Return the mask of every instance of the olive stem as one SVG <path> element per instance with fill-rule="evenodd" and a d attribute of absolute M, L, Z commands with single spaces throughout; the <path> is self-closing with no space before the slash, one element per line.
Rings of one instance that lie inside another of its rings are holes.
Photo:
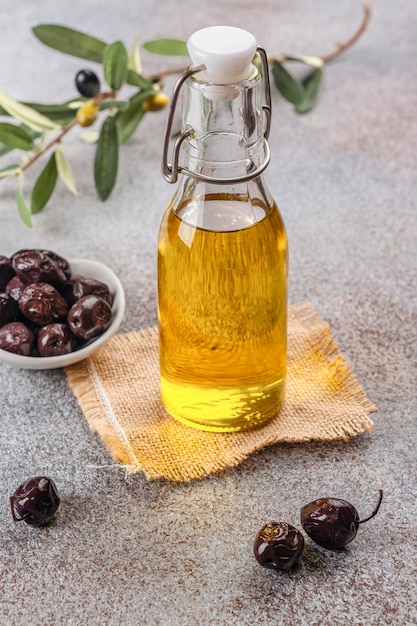
<path fill-rule="evenodd" d="M 98 104 L 101 102 L 106 99 L 115 99 L 117 95 L 117 91 L 113 90 L 109 92 L 102 92 L 98 94 L 92 99 Z"/>
<path fill-rule="evenodd" d="M 379 499 L 377 504 L 374 510 L 371 514 L 371 515 L 364 519 L 358 521 L 359 524 L 364 523 L 368 521 L 374 517 L 378 512 L 382 502 L 383 495 L 383 491 L 381 488 L 379 491 Z"/>
<path fill-rule="evenodd" d="M 76 125 L 79 123 L 75 118 L 71 123 L 64 127 L 61 132 L 48 143 L 40 150 L 30 158 L 22 165 L 20 169 L 15 175 L 17 176 L 23 172 L 29 167 L 55 144 L 60 142 L 64 135 Z"/>
<path fill-rule="evenodd" d="M 369 23 L 371 15 L 371 11 L 372 1 L 363 6 L 364 14 L 360 25 L 353 35 L 343 43 L 338 43 L 336 49 L 332 52 L 318 57 L 325 63 L 332 61 L 354 45 L 360 37 L 365 31 Z M 183 74 L 189 67 L 182 66 L 165 70 L 158 73 L 151 74 L 146 77 L 149 80 L 158 80 L 158 84 L 161 85 L 165 77 L 175 74 Z M 288 61 L 287 57 L 283 56 L 278 58 L 272 57 L 268 57 L 268 62 L 271 66 L 276 61 L 282 63 Z"/>

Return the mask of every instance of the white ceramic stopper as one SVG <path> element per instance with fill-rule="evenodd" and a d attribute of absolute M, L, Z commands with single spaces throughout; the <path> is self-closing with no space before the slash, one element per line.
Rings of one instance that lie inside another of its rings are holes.
<path fill-rule="evenodd" d="M 228 83 L 237 82 L 248 78 L 251 74 L 251 63 L 257 48 L 256 38 L 250 33 L 240 28 L 225 26 L 216 26 L 202 29 L 195 32 L 188 40 L 187 46 L 193 65 L 205 65 L 204 77 L 211 82 L 220 83 Z"/>

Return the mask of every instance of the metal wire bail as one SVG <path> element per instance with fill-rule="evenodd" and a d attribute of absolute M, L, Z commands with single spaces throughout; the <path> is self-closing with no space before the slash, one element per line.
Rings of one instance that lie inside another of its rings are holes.
<path fill-rule="evenodd" d="M 262 66 L 262 76 L 264 84 L 264 94 L 265 102 L 262 106 L 262 109 L 265 114 L 264 149 L 264 159 L 260 166 L 255 169 L 250 171 L 245 175 L 238 178 L 218 178 L 207 176 L 194 172 L 183 166 L 179 165 L 180 150 L 181 146 L 185 139 L 193 136 L 194 132 L 192 128 L 187 129 L 179 135 L 174 144 L 173 149 L 172 161 L 168 160 L 169 143 L 172 132 L 173 121 L 180 91 L 185 81 L 194 74 L 206 69 L 205 65 L 192 66 L 180 76 L 175 85 L 172 94 L 166 125 L 163 145 L 162 166 L 162 173 L 166 181 L 173 184 L 177 181 L 179 173 L 183 173 L 192 178 L 206 182 L 225 184 L 230 184 L 244 182 L 252 179 L 261 174 L 266 168 L 270 160 L 270 152 L 267 140 L 269 136 L 271 124 L 271 97 L 268 62 L 266 52 L 263 48 L 257 46 L 257 51 L 260 55 Z"/>

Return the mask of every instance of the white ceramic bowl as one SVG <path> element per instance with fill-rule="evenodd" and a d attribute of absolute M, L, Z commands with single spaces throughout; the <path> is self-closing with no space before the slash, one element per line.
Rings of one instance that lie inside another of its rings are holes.
<path fill-rule="evenodd" d="M 125 307 L 125 296 L 121 283 L 115 274 L 105 265 L 97 261 L 82 259 L 69 260 L 73 276 L 78 275 L 98 280 L 106 284 L 109 288 L 114 298 L 112 309 L 113 316 L 111 324 L 108 329 L 89 344 L 78 350 L 65 355 L 49 357 L 40 357 L 22 356 L 0 349 L 0 362 L 27 369 L 36 369 L 36 370 L 61 368 L 80 361 L 88 357 L 114 335 L 120 327 L 124 315 Z"/>

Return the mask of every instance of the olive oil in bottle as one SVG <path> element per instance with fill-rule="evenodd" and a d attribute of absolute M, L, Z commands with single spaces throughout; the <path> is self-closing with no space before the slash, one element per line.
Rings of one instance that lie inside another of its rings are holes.
<path fill-rule="evenodd" d="M 210 60 L 206 58 L 202 74 L 190 72 L 186 84 L 183 143 L 186 154 L 186 167 L 182 168 L 180 185 L 162 220 L 158 245 L 158 309 L 161 383 L 161 398 L 168 412 L 176 419 L 188 425 L 205 430 L 222 432 L 243 430 L 261 425 L 277 413 L 283 401 L 286 368 L 287 246 L 285 228 L 277 206 L 266 188 L 262 175 L 265 163 L 262 159 L 265 141 L 260 96 L 261 78 L 257 69 L 250 63 L 255 49 L 249 49 L 236 78 L 235 66 L 228 77 L 212 77 L 207 68 Z M 226 29 L 237 32 L 237 47 L 248 41 L 245 31 Z M 192 56 L 198 56 L 193 46 L 205 45 L 198 35 L 191 43 Z M 219 26 L 209 32 L 219 42 Z"/>
<path fill-rule="evenodd" d="M 270 207 L 256 207 L 265 214 L 257 223 L 232 231 L 212 231 L 187 223 L 186 212 L 182 219 L 171 209 L 162 223 L 158 254 L 161 385 L 162 399 L 168 411 L 179 420 L 207 430 L 240 430 L 260 424 L 275 414 L 282 400 L 286 366 L 286 285 L 287 263 L 285 230 L 275 203 Z M 222 202 L 222 194 L 207 203 L 215 205 Z M 239 200 L 232 203 L 239 210 Z"/>

